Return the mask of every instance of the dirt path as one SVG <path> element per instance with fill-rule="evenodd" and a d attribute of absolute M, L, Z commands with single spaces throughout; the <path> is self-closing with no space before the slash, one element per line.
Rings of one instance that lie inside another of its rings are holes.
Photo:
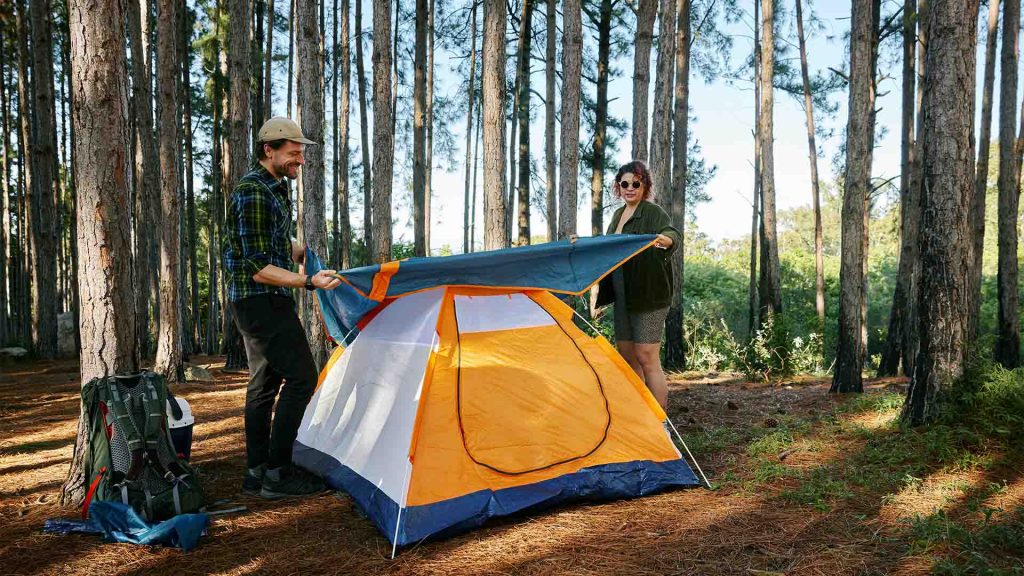
<path fill-rule="evenodd" d="M 67 362 L 0 365 L 0 571 L 9 574 L 194 574 L 235 574 L 258 573 L 600 575 L 730 574 L 838 574 L 927 573 L 933 567 L 935 550 L 919 552 L 902 540 L 904 514 L 870 488 L 836 496 L 826 490 L 822 502 L 792 496 L 817 469 L 839 465 L 872 440 L 821 432 L 841 419 L 864 419 L 864 431 L 883 424 L 884 414 L 868 411 L 843 413 L 841 405 L 851 400 L 828 395 L 826 383 L 809 379 L 772 387 L 747 383 L 732 375 L 672 379 L 669 412 L 717 488 L 677 491 L 631 501 L 571 506 L 496 522 L 468 534 L 406 550 L 391 562 L 389 545 L 343 495 L 325 495 L 305 501 L 273 504 L 240 495 L 239 482 L 243 469 L 242 409 L 245 377 L 222 373 L 219 358 L 196 358 L 197 363 L 210 364 L 217 382 L 184 386 L 175 392 L 189 399 L 197 419 L 192 453 L 211 500 L 226 498 L 249 507 L 250 513 L 217 519 L 198 549 L 187 555 L 174 550 L 102 543 L 94 536 L 50 536 L 40 531 L 45 518 L 74 516 L 75 511 L 59 509 L 56 502 L 71 454 L 78 412 L 77 364 Z M 870 391 L 902 390 L 902 381 L 873 381 Z"/>

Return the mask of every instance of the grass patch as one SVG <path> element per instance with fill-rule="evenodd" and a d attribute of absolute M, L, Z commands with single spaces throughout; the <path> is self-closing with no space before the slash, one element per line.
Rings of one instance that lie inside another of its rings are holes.
<path fill-rule="evenodd" d="M 911 550 L 920 553 L 952 551 L 953 557 L 938 558 L 933 573 L 946 575 L 977 574 L 995 575 L 1010 574 L 1024 574 L 1024 507 L 1019 507 L 1010 513 L 990 508 L 982 510 L 982 517 L 978 523 L 972 525 L 952 517 L 941 509 L 930 515 L 916 517 L 908 521 Z"/>

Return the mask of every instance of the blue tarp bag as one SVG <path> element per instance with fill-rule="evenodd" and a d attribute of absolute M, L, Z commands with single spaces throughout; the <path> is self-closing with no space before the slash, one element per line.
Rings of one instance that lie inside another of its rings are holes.
<path fill-rule="evenodd" d="M 186 552 L 195 548 L 210 522 L 209 514 L 204 513 L 182 514 L 161 522 L 148 523 L 139 516 L 132 507 L 118 502 L 102 501 L 93 501 L 89 507 L 89 519 L 84 521 L 59 519 L 45 521 L 44 532 L 64 534 L 75 533 L 88 533 L 103 534 L 108 541 L 145 545 L 161 545 L 178 548 Z"/>

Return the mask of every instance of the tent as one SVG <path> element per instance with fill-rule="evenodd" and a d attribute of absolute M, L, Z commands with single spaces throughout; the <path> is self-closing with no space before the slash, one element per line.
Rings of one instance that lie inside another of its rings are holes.
<path fill-rule="evenodd" d="M 477 527 L 488 519 L 568 501 L 634 498 L 671 488 L 698 486 L 697 478 L 661 425 L 666 415 L 626 362 L 603 337 L 591 337 L 574 324 L 573 310 L 556 295 L 579 295 L 624 261 L 652 245 L 655 237 L 618 235 L 440 258 L 419 258 L 339 272 L 344 285 L 333 292 L 316 291 L 326 330 L 339 345 L 327 363 L 300 427 L 294 454 L 295 463 L 324 477 L 330 487 L 345 490 L 395 548 Z M 319 260 L 309 251 L 306 269 L 319 270 Z"/>

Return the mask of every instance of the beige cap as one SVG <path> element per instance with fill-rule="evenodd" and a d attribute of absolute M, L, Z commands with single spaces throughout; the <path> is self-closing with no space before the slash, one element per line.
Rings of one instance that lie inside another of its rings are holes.
<path fill-rule="evenodd" d="M 300 127 L 291 119 L 284 117 L 273 117 L 264 123 L 258 133 L 257 142 L 269 142 L 284 139 L 304 144 L 311 145 L 316 143 L 304 137 Z"/>

